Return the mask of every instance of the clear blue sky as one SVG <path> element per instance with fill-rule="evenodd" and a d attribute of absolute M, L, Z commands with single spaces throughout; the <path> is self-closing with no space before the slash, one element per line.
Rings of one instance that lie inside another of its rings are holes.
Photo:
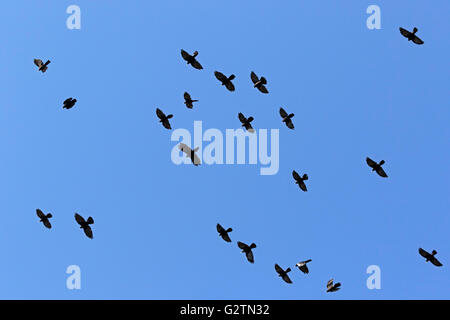
<path fill-rule="evenodd" d="M 442 299 L 450 297 L 449 137 L 449 4 L 448 0 L 426 1 L 244 1 L 15 1 L 3 2 L 0 22 L 2 73 L 0 80 L 0 183 L 1 225 L 0 298 L 51 299 Z M 194 120 L 203 120 L 203 128 L 238 128 L 237 112 L 254 116 L 255 128 L 280 128 L 280 169 L 277 175 L 261 176 L 256 165 L 175 166 L 170 159 L 170 132 L 157 123 L 155 107 L 174 114 L 172 127 L 192 129 Z M 293 285 L 284 284 L 274 271 L 274 262 L 286 268 L 311 257 L 310 275 L 292 270 Z M 65 269 L 72 264 L 81 266 L 82 290 L 67 290 Z M 74 221 L 74 212 L 94 217 L 94 240 L 87 239 Z M 81 6 L 81 30 L 66 29 L 66 8 L 73 3 Z M 366 8 L 373 3 L 381 7 L 381 30 L 366 29 Z M 366 289 L 366 267 L 375 264 L 381 267 L 381 290 Z M 213 70 L 236 74 L 236 92 L 227 92 L 213 76 Z M 181 61 L 180 48 L 192 52 L 197 49 L 204 71 L 195 70 Z M 436 249 L 444 267 L 438 269 L 420 258 L 417 248 Z M 425 44 L 419 47 L 401 37 L 398 27 L 417 28 Z M 236 245 L 237 240 L 256 243 L 254 266 L 248 263 Z M 365 156 L 384 161 L 389 179 L 379 178 L 365 163 Z M 249 75 L 252 70 L 268 79 L 268 96 L 252 88 Z M 293 169 L 310 176 L 307 193 L 301 192 L 290 175 Z M 278 112 L 280 105 L 294 114 L 295 131 L 290 131 L 281 122 Z M 46 230 L 35 215 L 36 207 L 53 214 L 53 230 Z M 218 238 L 215 228 L 217 222 L 233 228 L 231 245 Z M 331 276 L 343 283 L 341 292 L 325 294 L 325 284 Z M 200 100 L 191 111 L 182 104 L 184 90 Z M 33 58 L 51 59 L 47 73 L 37 72 Z M 72 110 L 62 110 L 62 102 L 70 96 L 79 100 Z"/>

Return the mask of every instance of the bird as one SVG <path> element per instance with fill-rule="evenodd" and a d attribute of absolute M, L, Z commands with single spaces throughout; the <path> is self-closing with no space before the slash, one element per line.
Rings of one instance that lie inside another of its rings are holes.
<path fill-rule="evenodd" d="M 413 32 L 411 32 L 401 27 L 399 29 L 401 34 L 409 40 L 407 41 L 412 41 L 416 44 L 421 45 L 425 42 L 418 37 L 417 38 L 416 34 L 418 30 L 416 27 L 414 27 Z"/>
<path fill-rule="evenodd" d="M 192 149 L 190 147 L 183 143 L 180 143 L 179 145 L 179 149 L 186 154 L 187 157 L 189 157 L 194 165 L 197 166 L 201 163 L 200 159 L 195 152 L 198 151 L 199 147 Z"/>
<path fill-rule="evenodd" d="M 264 77 L 258 78 L 258 76 L 252 71 L 250 75 L 250 76 L 255 88 L 256 88 L 261 92 L 266 94 L 269 93 L 266 87 L 264 86 L 267 84 L 267 80 Z"/>
<path fill-rule="evenodd" d="M 294 129 L 294 126 L 291 119 L 295 116 L 294 115 L 293 113 L 289 114 L 281 107 L 279 111 L 280 114 L 283 119 L 283 121 L 289 129 Z"/>
<path fill-rule="evenodd" d="M 184 104 L 185 104 L 187 108 L 192 109 L 193 107 L 193 102 L 197 102 L 199 100 L 192 100 L 190 94 L 187 92 L 185 92 L 184 95 L 184 100 L 185 100 Z"/>
<path fill-rule="evenodd" d="M 219 224 L 218 223 L 216 227 L 220 237 L 222 237 L 223 240 L 227 242 L 231 242 L 231 240 L 228 234 L 228 233 L 233 231 L 233 229 L 231 228 L 226 229 L 226 230 Z"/>
<path fill-rule="evenodd" d="M 251 122 L 255 119 L 252 117 L 247 118 L 241 113 L 239 113 L 238 116 L 239 119 L 242 124 L 242 127 L 245 127 L 246 130 L 252 133 L 256 132 L 255 131 L 251 125 Z"/>
<path fill-rule="evenodd" d="M 308 263 L 312 261 L 310 258 L 309 260 L 298 262 L 296 265 L 299 269 L 300 270 L 305 274 L 308 274 L 309 272 L 309 268 L 308 270 L 307 263 Z"/>
<path fill-rule="evenodd" d="M 230 91 L 235 91 L 235 87 L 233 83 L 232 82 L 233 79 L 235 79 L 235 75 L 233 74 L 228 77 L 226 77 L 223 73 L 216 71 L 214 73 L 216 78 Z"/>
<path fill-rule="evenodd" d="M 425 258 L 426 258 L 426 262 L 430 261 L 432 264 L 439 267 L 442 266 L 441 262 L 434 256 L 438 253 L 437 252 L 436 250 L 433 250 L 431 254 L 421 248 L 419 248 L 419 254 Z"/>
<path fill-rule="evenodd" d="M 34 64 L 39 68 L 37 69 L 43 73 L 45 73 L 46 72 L 48 68 L 48 64 L 52 61 L 48 60 L 44 63 L 43 62 L 41 59 L 34 59 Z"/>
<path fill-rule="evenodd" d="M 289 268 L 288 268 L 285 270 L 284 270 L 277 264 L 275 264 L 275 269 L 279 276 L 287 283 L 291 284 L 292 282 L 292 280 L 290 278 L 287 273 L 288 273 L 292 270 Z"/>
<path fill-rule="evenodd" d="M 36 213 L 39 218 L 40 218 L 40 222 L 42 222 L 46 228 L 51 229 L 52 227 L 51 222 L 50 224 L 49 218 L 52 218 L 52 214 L 51 213 L 45 214 L 39 209 L 36 209 Z"/>
<path fill-rule="evenodd" d="M 382 160 L 378 163 L 374 161 L 368 157 L 366 157 L 366 161 L 370 168 L 371 166 L 372 170 L 372 171 L 376 171 L 379 176 L 386 178 L 388 177 L 387 175 L 381 166 L 386 162 L 383 160 Z"/>
<path fill-rule="evenodd" d="M 183 58 L 187 63 L 187 64 L 191 64 L 194 68 L 199 70 L 203 69 L 202 65 L 196 60 L 197 54 L 198 56 L 198 51 L 196 51 L 191 55 L 185 51 L 186 50 L 181 49 L 181 54 Z"/>
<path fill-rule="evenodd" d="M 161 122 L 166 129 L 172 129 L 169 120 L 174 116 L 171 114 L 167 115 L 167 117 L 158 107 L 156 110 L 156 113 Z"/>
<path fill-rule="evenodd" d="M 295 181 L 296 181 L 295 183 L 299 185 L 300 189 L 304 191 L 305 193 L 307 190 L 307 188 L 304 182 L 305 181 L 309 179 L 308 175 L 307 174 L 303 174 L 302 178 L 294 169 L 292 172 L 292 175 Z"/>
<path fill-rule="evenodd" d="M 340 290 L 341 283 L 338 282 L 338 283 L 333 284 L 334 279 L 330 279 L 327 284 L 327 292 L 335 292 L 339 290 Z"/>
<path fill-rule="evenodd" d="M 90 225 L 95 223 L 92 217 L 88 217 L 88 219 L 86 220 L 81 216 L 77 213 L 75 213 L 75 219 L 76 221 L 84 231 L 84 232 L 88 238 L 93 239 L 93 233 Z"/>
<path fill-rule="evenodd" d="M 70 109 L 74 106 L 77 101 L 77 99 L 69 98 L 67 99 L 63 102 L 63 109 Z"/>
<path fill-rule="evenodd" d="M 249 246 L 246 244 L 239 241 L 238 240 L 237 244 L 240 249 L 242 249 L 242 252 L 246 254 L 247 259 L 250 263 L 254 263 L 254 256 L 252 250 L 252 249 L 256 248 L 256 244 L 253 243 Z"/>

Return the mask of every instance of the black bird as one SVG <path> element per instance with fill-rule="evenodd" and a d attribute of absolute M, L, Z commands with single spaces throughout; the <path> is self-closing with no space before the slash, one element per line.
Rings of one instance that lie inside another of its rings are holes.
<path fill-rule="evenodd" d="M 197 54 L 198 56 L 198 51 L 196 51 L 191 55 L 182 49 L 181 50 L 181 54 L 183 58 L 187 63 L 187 64 L 191 64 L 195 69 L 203 69 L 202 65 L 196 60 Z"/>
<path fill-rule="evenodd" d="M 292 270 L 289 268 L 288 268 L 285 270 L 284 270 L 277 264 L 275 264 L 275 269 L 279 276 L 287 283 L 291 284 L 292 282 L 292 280 L 290 278 L 287 273 L 288 273 Z"/>
<path fill-rule="evenodd" d="M 63 104 L 63 109 L 70 109 L 74 106 L 77 101 L 77 99 L 69 98 L 65 100 Z"/>
<path fill-rule="evenodd" d="M 407 41 L 412 41 L 416 44 L 420 45 L 425 44 L 423 43 L 425 42 L 415 35 L 418 30 L 416 27 L 414 27 L 413 32 L 411 32 L 405 29 L 400 27 L 399 29 L 401 34 L 409 40 Z"/>
<path fill-rule="evenodd" d="M 340 290 L 341 283 L 338 282 L 338 283 L 333 284 L 334 279 L 330 279 L 327 284 L 327 292 L 335 292 L 339 290 Z"/>
<path fill-rule="evenodd" d="M 437 252 L 436 250 L 433 250 L 431 254 L 421 248 L 419 248 L 419 254 L 425 258 L 426 258 L 426 262 L 430 261 L 432 264 L 439 267 L 442 266 L 441 262 L 434 256 L 438 253 Z"/>
<path fill-rule="evenodd" d="M 173 116 L 174 115 L 170 114 L 166 116 L 158 107 L 156 110 L 156 113 L 161 122 L 166 129 L 171 129 L 170 123 L 169 121 Z"/>
<path fill-rule="evenodd" d="M 255 119 L 252 117 L 247 118 L 241 113 L 239 113 L 238 116 L 239 119 L 242 124 L 242 125 L 240 126 L 245 127 L 246 130 L 252 133 L 256 132 L 255 131 L 251 125 L 251 122 Z"/>
<path fill-rule="evenodd" d="M 36 209 L 36 213 L 39 218 L 40 218 L 40 222 L 42 222 L 46 228 L 51 229 L 52 227 L 51 222 L 50 224 L 49 218 L 52 218 L 52 214 L 51 213 L 45 214 L 39 209 Z"/>
<path fill-rule="evenodd" d="M 279 112 L 282 118 L 283 118 L 283 122 L 285 123 L 288 128 L 293 129 L 294 129 L 294 126 L 291 120 L 294 115 L 293 113 L 289 114 L 282 108 L 281 107 Z"/>
<path fill-rule="evenodd" d="M 295 170 L 293 170 L 292 173 L 294 179 L 299 186 L 301 190 L 303 190 L 305 193 L 307 190 L 307 188 L 304 182 L 304 181 L 308 180 L 308 176 L 307 174 L 303 174 L 302 178 Z"/>
<path fill-rule="evenodd" d="M 93 233 L 90 225 L 95 223 L 92 217 L 90 217 L 86 220 L 81 216 L 77 213 L 75 213 L 75 219 L 76 221 L 84 231 L 84 232 L 88 238 L 93 239 Z"/>
<path fill-rule="evenodd" d="M 187 92 L 184 93 L 184 98 L 185 102 L 184 102 L 187 108 L 192 109 L 193 107 L 193 102 L 197 102 L 199 100 L 192 100 L 190 94 Z"/>
<path fill-rule="evenodd" d="M 183 143 L 180 143 L 179 145 L 179 149 L 186 154 L 186 156 L 190 158 L 192 162 L 195 166 L 198 166 L 200 163 L 201 162 L 199 158 L 195 153 L 197 150 L 198 152 L 199 147 L 192 149 L 190 147 Z"/>
<path fill-rule="evenodd" d="M 366 160 L 367 164 L 372 168 L 372 171 L 376 171 L 379 176 L 386 178 L 388 177 L 387 175 L 381 166 L 386 162 L 383 160 L 382 160 L 378 163 L 367 157 Z"/>
<path fill-rule="evenodd" d="M 235 75 L 233 74 L 228 77 L 227 77 L 223 74 L 221 72 L 215 71 L 214 73 L 216 78 L 223 84 L 221 85 L 225 85 L 228 90 L 231 91 L 235 91 L 235 87 L 232 82 L 233 79 L 235 79 Z"/>
<path fill-rule="evenodd" d="M 303 261 L 300 262 L 295 265 L 299 268 L 299 271 L 300 269 L 303 273 L 308 274 L 309 272 L 309 268 L 308 270 L 307 263 L 308 263 L 312 261 L 310 258 L 309 260 Z"/>
<path fill-rule="evenodd" d="M 250 263 L 254 263 L 254 258 L 253 254 L 252 249 L 256 248 L 256 244 L 253 243 L 249 246 L 246 244 L 239 241 L 238 240 L 237 244 L 240 249 L 242 249 L 242 252 L 246 254 L 247 259 Z"/>
<path fill-rule="evenodd" d="M 49 65 L 51 61 L 49 60 L 47 60 L 44 64 L 42 60 L 38 59 L 34 59 L 34 64 L 39 68 L 37 69 L 43 73 L 48 69 L 48 63 Z"/>
<path fill-rule="evenodd" d="M 225 229 L 219 224 L 218 223 L 216 227 L 220 237 L 227 242 L 231 242 L 231 240 L 228 234 L 230 232 L 232 232 L 232 228 Z"/>
<path fill-rule="evenodd" d="M 266 94 L 269 93 L 266 87 L 264 86 L 267 84 L 267 80 L 264 77 L 258 78 L 258 76 L 252 71 L 250 76 L 255 88 L 256 88 L 261 92 Z"/>

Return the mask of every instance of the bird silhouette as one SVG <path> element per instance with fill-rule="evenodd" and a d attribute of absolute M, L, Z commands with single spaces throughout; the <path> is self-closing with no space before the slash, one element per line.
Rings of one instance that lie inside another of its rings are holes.
<path fill-rule="evenodd" d="M 239 119 L 242 124 L 242 125 L 240 126 L 245 127 L 246 130 L 252 133 L 256 132 L 255 131 L 252 126 L 251 123 L 254 119 L 253 117 L 246 118 L 242 113 L 239 113 L 238 116 Z"/>
<path fill-rule="evenodd" d="M 305 174 L 301 177 L 294 169 L 292 172 L 292 175 L 295 181 L 295 183 L 299 185 L 300 189 L 304 191 L 305 193 L 307 190 L 307 188 L 304 182 L 305 181 L 309 179 L 308 175 L 306 174 Z"/>
<path fill-rule="evenodd" d="M 40 218 L 40 222 L 42 222 L 46 228 L 51 229 L 52 227 L 51 223 L 50 223 L 49 219 L 52 218 L 52 214 L 51 213 L 45 214 L 39 209 L 36 209 L 36 213 L 39 218 Z"/>
<path fill-rule="evenodd" d="M 281 116 L 283 119 L 283 121 L 289 129 L 294 129 L 294 126 L 291 119 L 295 116 L 294 115 L 293 113 L 289 114 L 282 108 L 280 108 L 279 112 Z"/>
<path fill-rule="evenodd" d="M 367 164 L 372 168 L 372 171 L 376 171 L 379 176 L 386 178 L 388 177 L 386 173 L 381 166 L 386 162 L 383 160 L 382 160 L 378 163 L 367 157 L 366 160 Z"/>
<path fill-rule="evenodd" d="M 70 109 L 74 106 L 77 101 L 77 99 L 69 98 L 67 99 L 63 102 L 63 109 Z"/>
<path fill-rule="evenodd" d="M 287 283 L 291 284 L 292 282 L 292 281 L 288 275 L 288 274 L 291 270 L 292 269 L 288 268 L 285 270 L 284 270 L 277 264 L 275 264 L 275 269 L 279 276 Z"/>
<path fill-rule="evenodd" d="M 267 84 L 267 80 L 264 77 L 258 78 L 258 76 L 252 71 L 250 75 L 250 76 L 255 88 L 256 88 L 261 92 L 266 94 L 269 93 L 266 87 L 264 86 Z"/>
<path fill-rule="evenodd" d="M 43 62 L 41 59 L 34 59 L 34 64 L 39 68 L 37 69 L 43 73 L 45 73 L 46 72 L 48 68 L 48 64 L 52 61 L 48 60 L 44 63 Z"/>
<path fill-rule="evenodd" d="M 166 116 L 158 107 L 156 110 L 156 113 L 161 122 L 166 129 L 171 129 L 171 126 L 169 121 L 173 116 L 174 115 L 170 114 Z"/>
<path fill-rule="evenodd" d="M 88 238 L 93 239 L 93 233 L 90 225 L 95 223 L 92 217 L 90 217 L 86 220 L 81 216 L 77 213 L 75 213 L 75 219 L 76 221 L 84 231 L 85 234 Z"/>
<path fill-rule="evenodd" d="M 201 163 L 200 159 L 195 152 L 198 151 L 199 147 L 192 149 L 190 147 L 183 143 L 180 143 L 179 145 L 179 149 L 186 154 L 187 157 L 189 157 L 194 165 L 197 166 Z"/>
<path fill-rule="evenodd" d="M 327 284 L 327 292 L 335 292 L 339 290 L 340 290 L 341 283 L 338 282 L 338 283 L 333 284 L 334 279 L 330 279 Z"/>
<path fill-rule="evenodd" d="M 299 269 L 300 270 L 305 274 L 308 274 L 309 272 L 309 268 L 308 270 L 307 263 L 308 263 L 312 261 L 310 258 L 309 260 L 298 262 L 296 265 Z"/>
<path fill-rule="evenodd" d="M 197 54 L 198 56 L 198 51 L 196 51 L 191 55 L 185 51 L 186 50 L 181 49 L 181 54 L 183 58 L 187 63 L 187 64 L 191 64 L 194 68 L 199 70 L 203 69 L 202 65 L 196 60 Z"/>
<path fill-rule="evenodd" d="M 231 242 L 231 240 L 228 234 L 228 233 L 233 231 L 233 229 L 231 228 L 225 229 L 219 224 L 218 223 L 216 227 L 220 237 L 222 237 L 223 240 L 227 242 Z"/>
<path fill-rule="evenodd" d="M 436 250 L 433 250 L 431 254 L 421 248 L 419 248 L 419 254 L 426 259 L 426 262 L 430 261 L 432 264 L 439 267 L 442 266 L 441 262 L 434 256 L 438 253 L 437 252 Z"/>
<path fill-rule="evenodd" d="M 242 252 L 246 254 L 247 259 L 250 263 L 254 263 L 254 256 L 252 250 L 252 249 L 256 248 L 256 244 L 253 243 L 249 246 L 246 244 L 242 242 L 238 241 L 237 244 L 240 249 L 242 249 Z"/>
<path fill-rule="evenodd" d="M 230 91 L 235 91 L 235 87 L 233 83 L 232 82 L 233 79 L 235 79 L 235 75 L 233 74 L 228 77 L 226 77 L 223 73 L 216 71 L 214 73 L 216 78 L 220 81 L 222 85 L 223 85 Z"/>
<path fill-rule="evenodd" d="M 414 27 L 413 32 L 411 32 L 401 27 L 399 29 L 401 34 L 410 41 L 412 41 L 416 44 L 421 45 L 425 42 L 418 37 L 417 38 L 416 34 L 418 30 L 416 27 Z"/>
<path fill-rule="evenodd" d="M 184 93 L 184 98 L 185 102 L 184 102 L 187 108 L 192 109 L 193 107 L 193 102 L 197 102 L 199 100 L 192 100 L 190 94 L 187 92 Z"/>

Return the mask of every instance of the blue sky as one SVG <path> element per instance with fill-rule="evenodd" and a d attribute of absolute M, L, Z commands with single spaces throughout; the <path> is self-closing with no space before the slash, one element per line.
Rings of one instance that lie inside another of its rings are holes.
<path fill-rule="evenodd" d="M 0 202 L 3 210 L 0 237 L 3 258 L 0 267 L 0 299 L 448 299 L 450 251 L 449 232 L 449 84 L 448 1 L 283 1 L 138 1 L 16 1 L 5 1 L 0 21 L 2 72 L 0 79 Z M 193 120 L 201 120 L 204 128 L 232 129 L 239 127 L 237 112 L 254 117 L 255 128 L 280 129 L 280 167 L 277 175 L 260 176 L 259 165 L 176 166 L 171 162 L 172 134 L 157 122 L 155 107 L 174 114 L 171 127 L 193 130 Z M 292 285 L 284 284 L 274 271 L 275 262 L 285 268 L 307 258 L 312 259 L 309 276 L 297 270 L 291 271 Z M 74 221 L 74 212 L 95 218 L 93 241 L 86 238 Z M 81 267 L 81 290 L 66 289 L 66 267 L 75 264 Z M 366 289 L 366 267 L 377 264 L 381 269 L 381 290 Z M 66 29 L 67 7 L 73 3 L 81 7 L 81 30 Z M 381 30 L 368 30 L 366 8 L 373 3 L 381 7 Z M 214 77 L 213 70 L 236 74 L 236 92 L 227 92 Z M 425 44 L 419 47 L 403 38 L 397 29 L 401 26 L 410 30 L 416 25 Z M 197 51 L 204 70 L 195 70 L 181 60 L 180 50 Z M 248 263 L 236 245 L 236 241 L 256 242 L 254 266 Z M 366 155 L 378 161 L 384 158 L 388 179 L 379 178 L 365 163 Z M 252 88 L 249 75 L 252 70 L 268 79 L 268 96 Z M 420 258 L 416 249 L 436 250 L 444 267 L 438 269 Z M 291 170 L 309 174 L 308 192 L 304 193 L 292 182 Z M 281 122 L 278 112 L 280 105 L 294 114 L 295 131 L 290 131 Z M 36 207 L 53 214 L 53 230 L 46 230 L 35 215 Z M 217 222 L 233 228 L 231 245 L 218 238 L 215 228 Z M 332 277 L 342 283 L 342 290 L 333 294 L 324 293 L 327 280 Z M 200 100 L 191 111 L 182 104 L 184 90 Z M 47 73 L 38 73 L 32 59 L 51 59 Z M 62 110 L 62 102 L 70 96 L 79 100 L 72 110 Z"/>

